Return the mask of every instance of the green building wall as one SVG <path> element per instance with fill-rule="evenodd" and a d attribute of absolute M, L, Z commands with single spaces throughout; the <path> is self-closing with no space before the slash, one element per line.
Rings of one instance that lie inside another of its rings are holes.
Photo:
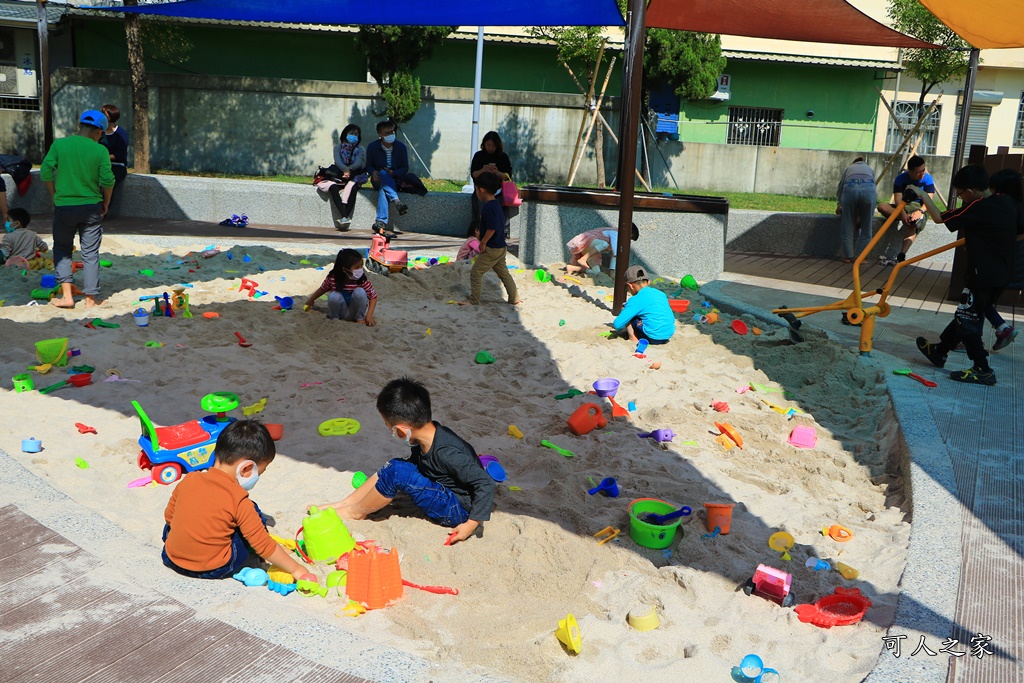
<path fill-rule="evenodd" d="M 147 54 L 147 68 L 155 72 L 251 77 L 290 78 L 364 83 L 367 78 L 366 60 L 356 47 L 354 34 L 320 31 L 293 31 L 225 26 L 180 24 L 174 28 L 189 41 L 188 60 L 179 64 L 152 54 Z M 553 47 L 524 44 L 489 43 L 485 46 L 482 84 L 484 88 L 557 93 L 579 93 L 572 79 L 559 63 Z M 128 65 L 123 23 L 111 20 L 75 18 L 74 23 L 74 44 L 75 66 L 111 70 L 127 70 Z M 448 40 L 415 71 L 424 86 L 474 87 L 476 45 L 474 41 Z M 621 77 L 618 61 L 607 90 L 609 95 L 619 95 Z"/>
<path fill-rule="evenodd" d="M 870 151 L 873 147 L 878 101 L 873 95 L 875 73 L 872 69 L 833 67 L 816 65 L 767 63 L 730 60 L 726 70 L 731 78 L 731 99 L 725 102 L 709 101 L 683 102 L 680 114 L 680 137 L 685 142 L 727 143 L 729 107 L 758 107 L 784 110 L 780 146 L 798 148 Z M 807 117 L 808 111 L 814 111 L 814 117 Z"/>

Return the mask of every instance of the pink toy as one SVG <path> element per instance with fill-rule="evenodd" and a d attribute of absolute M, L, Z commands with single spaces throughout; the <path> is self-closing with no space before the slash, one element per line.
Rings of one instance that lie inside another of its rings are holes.
<path fill-rule="evenodd" d="M 711 404 L 711 406 L 716 412 L 729 412 L 730 408 L 727 402 L 721 401 L 717 401 Z"/>
<path fill-rule="evenodd" d="M 365 265 L 372 271 L 385 275 L 398 272 L 408 272 L 408 252 L 403 250 L 395 250 L 390 248 L 390 239 L 380 234 L 374 234 L 371 240 L 371 245 Z"/>
<path fill-rule="evenodd" d="M 744 592 L 748 595 L 755 594 L 775 602 L 784 607 L 791 607 L 794 601 L 794 597 L 791 593 L 792 575 L 783 571 L 760 563 L 754 575 L 744 586 Z"/>
<path fill-rule="evenodd" d="M 817 440 L 815 428 L 807 426 L 798 426 L 793 429 L 788 439 L 788 443 L 798 448 L 814 448 Z"/>

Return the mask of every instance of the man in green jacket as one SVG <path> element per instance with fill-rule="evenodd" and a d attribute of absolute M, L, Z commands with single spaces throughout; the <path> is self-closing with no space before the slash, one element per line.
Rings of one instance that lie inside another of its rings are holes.
<path fill-rule="evenodd" d="M 79 237 L 83 263 L 83 291 L 87 309 L 99 305 L 99 253 L 102 236 L 102 220 L 108 209 L 115 181 L 112 171 L 108 152 L 99 142 L 108 124 L 106 116 L 98 110 L 88 110 L 81 115 L 78 134 L 55 140 L 42 163 L 40 177 L 48 188 L 54 201 L 53 238 L 54 243 L 53 254 L 57 280 L 61 286 L 61 297 L 50 300 L 53 305 L 63 308 L 73 308 L 75 303 L 72 293 L 73 274 L 72 259 L 75 236 Z"/>

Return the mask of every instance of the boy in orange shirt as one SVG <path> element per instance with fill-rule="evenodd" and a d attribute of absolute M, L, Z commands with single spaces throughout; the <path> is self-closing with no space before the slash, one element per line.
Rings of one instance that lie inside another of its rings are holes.
<path fill-rule="evenodd" d="M 163 563 L 178 573 L 189 577 L 215 579 L 230 577 L 245 565 L 250 549 L 265 560 L 290 573 L 297 579 L 316 581 L 315 577 L 269 536 L 262 513 L 248 495 L 277 453 L 274 443 L 264 424 L 257 420 L 238 420 L 226 426 L 216 443 L 213 465 L 208 470 L 189 473 L 176 487 L 165 510 Z"/>

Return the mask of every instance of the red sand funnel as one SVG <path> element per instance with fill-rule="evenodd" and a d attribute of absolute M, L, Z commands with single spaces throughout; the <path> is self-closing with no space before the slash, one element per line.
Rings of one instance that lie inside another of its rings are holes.
<path fill-rule="evenodd" d="M 390 606 L 399 600 L 403 595 L 403 585 L 397 550 L 393 547 L 389 552 L 376 548 L 371 548 L 366 552 L 360 552 L 358 548 L 349 554 L 346 594 L 349 599 L 360 603 L 368 609 L 378 609 Z"/>

